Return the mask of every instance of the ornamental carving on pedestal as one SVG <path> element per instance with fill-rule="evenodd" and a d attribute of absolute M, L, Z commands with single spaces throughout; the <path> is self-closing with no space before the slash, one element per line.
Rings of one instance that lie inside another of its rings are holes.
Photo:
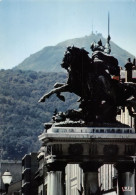
<path fill-rule="evenodd" d="M 105 145 L 103 149 L 103 151 L 104 155 L 110 157 L 114 157 L 118 155 L 118 146 L 116 145 Z"/>
<path fill-rule="evenodd" d="M 71 144 L 68 149 L 69 154 L 74 155 L 79 155 L 83 154 L 83 148 L 81 144 Z"/>

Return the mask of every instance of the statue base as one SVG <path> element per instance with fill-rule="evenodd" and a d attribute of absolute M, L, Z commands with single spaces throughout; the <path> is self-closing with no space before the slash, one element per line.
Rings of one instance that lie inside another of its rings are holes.
<path fill-rule="evenodd" d="M 105 157 L 109 163 L 117 160 L 118 159 L 129 158 L 129 156 L 131 156 L 135 155 L 135 144 L 136 138 L 135 129 L 128 126 L 126 127 L 61 127 L 53 125 L 52 126 L 52 127 L 47 130 L 46 130 L 39 136 L 39 140 L 43 142 L 43 144 L 47 146 L 48 147 L 61 148 L 61 152 L 64 154 L 60 157 L 64 160 L 65 159 L 65 155 L 68 157 L 71 146 L 73 148 L 71 151 L 79 151 L 74 148 L 81 148 L 82 152 L 78 153 L 77 153 L 80 157 L 81 158 L 76 158 L 77 162 L 82 161 L 80 162 L 84 161 L 84 157 L 89 159 L 91 155 L 91 159 L 93 160 L 97 159 L 97 161 L 104 161 Z M 73 157 L 70 157 L 69 162 L 69 164 Z M 55 151 L 54 155 L 58 154 Z M 77 155 L 76 154 L 76 153 L 77 152 L 71 154 Z M 74 161 L 75 163 L 75 159 L 74 157 Z"/>
<path fill-rule="evenodd" d="M 118 195 L 122 195 L 122 185 L 126 190 L 126 186 L 131 187 L 133 195 L 135 188 L 133 184 L 134 176 L 134 171 L 129 169 L 133 164 L 133 158 L 136 152 L 136 137 L 135 130 L 129 126 L 119 127 L 98 127 L 76 127 L 68 126 L 70 127 L 63 126 L 59 126 L 48 124 L 48 128 L 39 136 L 39 140 L 42 141 L 43 145 L 45 148 L 45 152 L 46 166 L 48 170 L 48 187 L 49 191 L 55 187 L 57 182 L 57 189 L 62 189 L 60 195 L 64 195 L 63 191 L 64 187 L 64 180 L 58 179 L 57 181 L 58 176 L 65 175 L 65 168 L 67 164 L 78 164 L 83 169 L 84 177 L 84 189 L 85 195 L 88 195 L 88 192 L 96 193 L 100 190 L 98 180 L 98 169 L 104 164 L 113 164 L 117 167 L 119 176 L 119 180 L 120 186 L 118 186 L 119 191 L 121 191 Z M 51 195 L 58 195 L 58 193 L 53 191 Z M 122 168 L 124 172 L 122 174 Z M 46 193 L 49 195 L 51 193 Z"/>

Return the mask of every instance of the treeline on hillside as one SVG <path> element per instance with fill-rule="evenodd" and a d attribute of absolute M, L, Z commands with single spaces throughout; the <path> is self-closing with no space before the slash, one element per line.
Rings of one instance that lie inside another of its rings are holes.
<path fill-rule="evenodd" d="M 66 101 L 64 102 L 60 101 L 55 94 L 44 103 L 38 103 L 38 101 L 42 95 L 46 92 L 48 92 L 52 89 L 55 82 L 66 82 L 67 78 L 67 75 L 63 73 L 48 73 L 28 71 L 14 70 L 1 70 L 0 73 L 0 133 L 1 137 L 0 142 L 0 148 L 3 148 L 3 158 L 8 159 L 19 159 L 23 157 L 25 153 L 35 152 L 39 150 L 40 144 L 38 139 L 38 135 L 42 133 L 44 128 L 43 124 L 50 121 L 56 108 L 59 111 L 66 111 L 67 109 L 76 108 L 78 104 L 75 104 L 77 97 L 73 94 L 65 93 Z"/>

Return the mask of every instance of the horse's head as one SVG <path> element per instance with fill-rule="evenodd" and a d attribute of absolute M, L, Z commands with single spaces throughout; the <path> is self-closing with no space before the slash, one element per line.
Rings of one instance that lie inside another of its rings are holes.
<path fill-rule="evenodd" d="M 87 60 L 88 58 L 88 60 L 90 59 L 88 55 L 88 52 L 82 48 L 81 49 L 73 46 L 71 46 L 73 47 L 69 46 L 66 51 L 64 55 L 64 56 L 61 66 L 67 70 L 74 68 L 80 68 L 80 64 Z M 86 62 L 85 65 L 87 64 Z"/>
<path fill-rule="evenodd" d="M 64 54 L 63 61 L 62 59 L 61 67 L 66 69 L 67 70 L 68 70 L 72 61 L 72 48 L 70 47 L 68 47 Z"/>

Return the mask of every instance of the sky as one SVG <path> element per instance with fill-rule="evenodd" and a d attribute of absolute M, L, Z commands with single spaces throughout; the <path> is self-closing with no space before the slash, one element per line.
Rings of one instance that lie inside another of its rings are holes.
<path fill-rule="evenodd" d="M 51 46 L 55 45 L 60 42 L 73 38 L 83 37 L 91 34 L 92 30 L 95 34 L 97 32 L 102 34 L 105 38 L 107 37 L 108 15 L 108 11 L 110 14 L 110 30 L 111 40 L 122 48 L 126 50 L 135 56 L 136 56 L 136 0 L 0 0 L 0 69 L 9 69 L 17 65 L 32 54 L 42 49 L 47 46 Z"/>

